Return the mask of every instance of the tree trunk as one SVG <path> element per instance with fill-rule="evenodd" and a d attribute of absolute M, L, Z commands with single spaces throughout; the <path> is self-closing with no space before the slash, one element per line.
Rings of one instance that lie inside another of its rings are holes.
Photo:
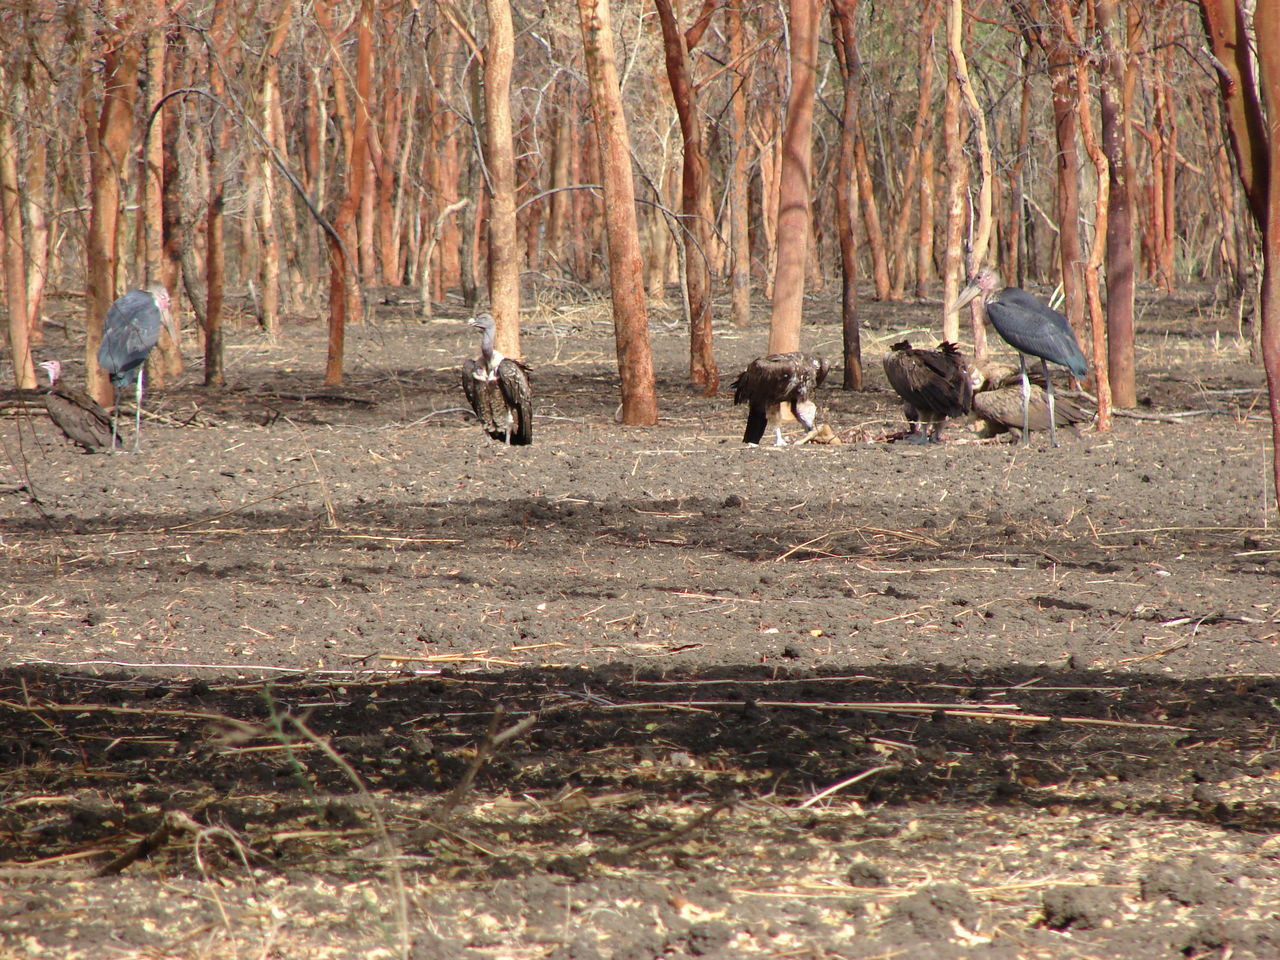
<path fill-rule="evenodd" d="M 710 223 L 705 214 L 710 208 L 710 190 L 708 166 L 703 144 L 701 123 L 688 48 L 671 0 L 655 0 L 663 36 L 667 74 L 682 132 L 683 158 L 681 201 L 682 217 L 681 244 L 685 252 L 684 265 L 690 317 L 690 378 L 704 396 L 713 396 L 718 390 L 719 380 L 712 344 Z"/>
<path fill-rule="evenodd" d="M 961 94 L 959 78 L 953 63 L 948 71 L 944 104 L 943 125 L 946 154 L 947 186 L 946 240 L 943 278 L 943 340 L 959 342 L 959 315 L 950 308 L 958 297 L 964 276 L 964 231 L 966 215 L 966 199 L 969 176 L 968 163 L 964 156 L 960 111 Z M 947 31 L 949 39 L 953 32 L 952 24 L 962 17 L 961 0 L 947 0 Z"/>
<path fill-rule="evenodd" d="M 225 292 L 225 236 L 224 223 L 225 189 L 222 156 L 227 155 L 230 138 L 227 121 L 219 110 L 213 110 L 207 147 L 209 197 L 206 218 L 205 278 L 206 282 L 204 377 L 204 386 L 222 386 L 225 382 L 223 312 Z M 233 33 L 228 23 L 228 0 L 217 0 L 209 34 L 211 44 L 209 76 L 211 88 L 215 96 L 225 101 L 225 76 L 222 68 L 213 64 L 227 64 Z"/>
<path fill-rule="evenodd" d="M 934 38 L 941 10 L 938 0 L 926 0 L 917 39 L 917 64 L 918 90 L 916 119 L 913 128 L 899 214 L 892 228 L 890 245 L 894 264 L 889 299 L 898 301 L 904 297 L 911 259 L 907 251 L 907 240 L 912 220 L 911 211 L 917 204 L 917 184 L 920 174 L 925 130 L 931 130 L 932 119 L 933 50 Z"/>
<path fill-rule="evenodd" d="M 608 0 L 577 0 L 605 195 L 605 217 L 615 333 L 622 397 L 621 422 L 626 425 L 654 425 L 657 421 L 657 401 L 643 284 L 643 267 L 635 209 L 629 138 L 621 101 Z"/>
<path fill-rule="evenodd" d="M 138 260 L 145 268 L 144 284 L 165 283 L 164 207 L 165 133 L 172 119 L 162 110 L 155 113 L 141 153 L 142 163 L 139 179 L 142 198 L 139 214 L 140 228 L 136 235 L 142 247 Z M 151 22 L 146 33 L 146 78 L 143 86 L 145 115 L 150 117 L 165 91 L 168 19 L 164 0 L 155 0 L 152 6 Z M 168 331 L 162 329 L 156 348 L 147 360 L 147 377 L 152 386 L 163 387 L 170 376 L 182 372 L 183 360 L 179 343 L 170 338 Z M 180 325 L 181 310 L 172 309 L 171 314 L 176 328 Z M 180 291 L 166 285 L 176 305 Z"/>
<path fill-rule="evenodd" d="M 934 255 L 935 219 L 935 151 L 933 141 L 933 129 L 931 125 L 926 131 L 921 157 L 919 201 L 919 221 L 916 242 L 916 258 L 915 295 L 919 300 L 926 296 L 930 282 L 935 275 Z"/>
<path fill-rule="evenodd" d="M 788 98 L 782 144 L 777 227 L 777 254 L 768 353 L 793 352 L 799 349 L 808 240 L 811 231 L 809 206 L 812 147 L 812 127 L 816 81 L 818 22 L 818 0 L 789 0 L 791 86 Z"/>
<path fill-rule="evenodd" d="M 1076 142 L 1078 126 L 1071 62 L 1073 53 L 1062 40 L 1063 24 L 1051 22 L 1048 32 L 1038 33 L 1049 64 L 1058 151 L 1056 190 L 1060 261 L 1065 302 L 1064 310 L 1074 330 L 1083 338 L 1084 299 L 1080 281 L 1080 268 L 1083 262 L 1079 223 L 1079 162 Z"/>
<path fill-rule="evenodd" d="M 969 118 L 977 135 L 981 177 L 976 223 L 972 228 L 972 240 L 968 252 L 968 273 L 974 274 L 986 262 L 992 229 L 992 200 L 994 176 L 991 151 L 984 113 L 973 90 L 963 46 L 964 33 L 961 0 L 953 0 L 948 13 L 948 44 L 950 61 L 968 109 Z M 974 300 L 971 307 L 971 326 L 974 358 L 981 359 L 986 357 L 986 335 L 982 306 Z"/>
<path fill-rule="evenodd" d="M 855 195 L 855 138 L 857 127 L 860 69 L 853 37 L 856 27 L 857 0 L 833 0 L 831 10 L 833 41 L 843 83 L 840 138 L 838 150 L 836 184 L 837 225 L 842 275 L 842 335 L 844 370 L 842 387 L 847 390 L 862 390 L 863 376 L 857 309 L 857 249 L 855 227 L 857 203 Z"/>
<path fill-rule="evenodd" d="M 7 97 L 0 111 L 0 225 L 3 229 L 3 254 L 9 354 L 13 366 L 15 386 L 19 389 L 34 389 L 37 385 L 29 344 L 25 251 L 17 161 L 18 147 L 12 120 L 21 92 L 17 84 L 12 83 L 5 66 L 0 62 L 0 89 Z"/>
<path fill-rule="evenodd" d="M 731 162 L 728 177 L 731 259 L 731 310 L 734 324 L 742 328 L 750 322 L 751 268 L 747 150 L 749 137 L 747 119 L 747 97 L 751 74 L 750 62 L 743 58 L 743 39 L 742 0 L 728 0 L 726 30 L 728 34 L 730 59 L 733 66 L 730 76 L 732 87 L 729 122 Z"/>
<path fill-rule="evenodd" d="M 860 113 L 854 117 L 854 151 L 855 173 L 858 183 L 858 198 L 862 214 L 864 232 L 872 263 L 872 277 L 876 300 L 889 300 L 891 286 L 888 263 L 886 244 L 876 201 Z M 858 55 L 855 46 L 851 52 L 855 60 Z"/>
<path fill-rule="evenodd" d="M 102 326 L 107 311 L 118 293 L 117 234 L 120 220 L 121 184 L 125 182 L 126 157 L 133 130 L 133 110 L 140 52 L 129 29 L 121 28 L 119 3 L 104 4 L 105 18 L 100 27 L 100 40 L 106 47 L 103 60 L 101 108 L 96 120 L 85 90 L 88 144 L 91 159 L 90 220 L 86 249 L 87 304 L 85 356 L 86 362 L 86 389 L 99 403 L 111 404 L 112 387 L 96 361 L 102 337 Z"/>
<path fill-rule="evenodd" d="M 571 160 L 574 153 L 574 141 L 575 119 L 572 115 L 571 107 L 573 94 L 566 79 L 558 85 L 556 101 L 553 107 L 556 117 L 552 144 L 550 208 L 547 223 L 545 242 L 546 256 L 562 267 L 565 261 L 563 239 L 566 232 L 565 226 L 571 206 L 571 191 L 564 189 L 570 185 Z"/>
<path fill-rule="evenodd" d="M 1244 6 L 1231 0 L 1200 0 L 1201 11 L 1219 72 L 1220 88 L 1226 106 L 1232 146 L 1237 158 L 1237 169 L 1256 222 L 1263 233 L 1264 268 L 1260 296 L 1260 346 L 1267 383 L 1272 435 L 1272 492 L 1280 510 L 1280 187 L 1280 136 L 1272 126 L 1269 136 L 1266 118 L 1280 112 L 1280 7 L 1273 3 L 1258 3 L 1253 25 L 1257 52 L 1257 72 L 1262 90 L 1261 97 L 1253 79 L 1255 67 Z"/>
<path fill-rule="evenodd" d="M 1132 233 L 1132 207 L 1129 185 L 1131 177 L 1128 99 L 1125 92 L 1132 89 L 1130 69 L 1118 43 L 1118 0 L 1096 0 L 1096 22 L 1103 41 L 1104 59 L 1100 73 L 1102 144 L 1108 162 L 1109 178 L 1109 205 L 1106 221 L 1106 312 L 1108 376 L 1114 407 L 1131 409 L 1136 403 L 1133 311 L 1134 307 L 1134 287 Z M 1101 241 L 1095 234 L 1095 245 Z"/>
<path fill-rule="evenodd" d="M 1258 171 L 1254 181 L 1266 182 L 1266 215 L 1261 224 L 1264 237 L 1264 269 L 1261 298 L 1261 350 L 1268 386 L 1272 433 L 1272 472 L 1273 492 L 1280 509 L 1280 133 L 1274 121 L 1280 111 L 1280 6 L 1264 2 L 1257 5 L 1254 24 L 1264 105 L 1271 122 L 1269 129 L 1269 163 L 1265 171 Z"/>
<path fill-rule="evenodd" d="M 486 0 L 489 31 L 484 64 L 485 143 L 490 195 L 490 212 L 488 220 L 488 278 L 490 309 L 497 324 L 497 349 L 506 355 L 520 358 L 520 246 L 517 233 L 515 167 L 510 99 L 511 76 L 514 59 L 514 35 L 509 0 Z"/>
<path fill-rule="evenodd" d="M 346 167 L 345 193 L 333 225 L 345 248 L 344 252 L 332 237 L 327 238 L 330 251 L 329 316 L 329 340 L 324 381 L 326 385 L 340 385 L 343 381 L 343 367 L 345 347 L 345 326 L 349 319 L 359 316 L 360 300 L 356 255 L 358 240 L 357 216 L 363 198 L 368 162 L 369 108 L 372 61 L 372 26 L 373 0 L 361 0 L 356 26 L 356 89 L 354 119 L 348 132 L 349 158 Z M 342 66 L 336 63 L 333 68 L 336 75 Z M 335 95 L 343 88 L 335 85 Z"/>
<path fill-rule="evenodd" d="M 1058 22 L 1062 25 L 1067 46 L 1074 51 L 1075 86 L 1081 138 L 1096 173 L 1095 232 L 1083 275 L 1089 314 L 1097 403 L 1096 430 L 1107 433 L 1111 428 L 1111 395 L 1108 372 L 1106 328 L 1100 293 L 1100 274 L 1107 244 L 1110 201 L 1110 178 L 1109 162 L 1094 130 L 1089 93 L 1088 60 L 1075 27 L 1068 0 L 1054 0 Z"/>
<path fill-rule="evenodd" d="M 49 145 L 48 138 L 39 135 L 28 138 L 24 202 L 27 238 L 26 293 L 27 322 L 29 343 L 35 346 L 43 341 L 44 333 L 42 322 L 44 293 L 48 279 L 50 256 L 49 198 L 47 186 Z M 50 116 L 53 89 L 46 72 L 54 44 L 60 43 L 54 32 L 54 24 L 34 15 L 32 9 L 23 28 L 36 56 L 27 57 L 22 77 L 31 116 Z"/>

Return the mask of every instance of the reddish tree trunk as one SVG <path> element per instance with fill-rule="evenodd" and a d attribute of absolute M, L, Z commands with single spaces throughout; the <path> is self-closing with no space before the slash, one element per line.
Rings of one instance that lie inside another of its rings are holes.
<path fill-rule="evenodd" d="M 364 194 L 368 156 L 369 103 L 372 65 L 372 24 L 373 0 L 361 0 L 356 26 L 356 89 L 354 119 L 350 126 L 348 141 L 351 147 L 346 170 L 346 190 L 334 223 L 335 230 L 345 246 L 345 254 L 330 236 L 329 337 L 325 375 L 325 385 L 342 384 L 345 346 L 345 325 L 350 318 L 359 316 L 360 304 L 356 265 L 353 261 L 358 241 L 356 220 Z M 341 68 L 335 64 L 335 76 Z M 335 84 L 336 93 L 343 89 Z"/>
<path fill-rule="evenodd" d="M 9 355 L 13 365 L 15 386 L 20 389 L 33 389 L 37 386 L 29 344 L 24 229 L 22 221 L 17 158 L 18 147 L 12 120 L 18 88 L 0 63 L 0 90 L 5 92 L 6 99 L 0 117 L 0 224 L 3 228 L 3 254 Z"/>
<path fill-rule="evenodd" d="M 1272 431 L 1272 492 L 1280 509 L 1280 187 L 1280 142 L 1273 126 L 1269 134 L 1266 119 L 1280 109 L 1280 7 L 1273 3 L 1258 3 L 1254 21 L 1258 73 L 1262 88 L 1262 97 L 1253 81 L 1254 63 L 1244 5 L 1230 0 L 1201 0 L 1201 10 L 1219 70 L 1221 92 L 1226 103 L 1231 139 L 1237 158 L 1237 168 L 1255 219 L 1263 233 L 1264 268 L 1260 301 L 1260 345 L 1267 382 Z"/>
<path fill-rule="evenodd" d="M 1102 37 L 1105 60 L 1099 75 L 1101 104 L 1102 146 L 1109 163 L 1109 205 L 1106 224 L 1107 360 L 1112 403 L 1118 408 L 1130 408 L 1136 405 L 1133 314 L 1134 306 L 1134 284 L 1132 238 L 1132 207 L 1129 185 L 1131 179 L 1129 121 L 1125 92 L 1129 85 L 1129 71 L 1116 36 L 1120 28 L 1117 12 L 1118 0 L 1097 0 L 1097 25 Z"/>
<path fill-rule="evenodd" d="M 616 344 L 622 392 L 622 423 L 628 425 L 652 425 L 657 423 L 657 401 L 644 294 L 643 260 L 640 247 L 631 169 L 630 144 L 620 96 L 608 0 L 577 0 L 605 194 L 605 217 Z"/>
<path fill-rule="evenodd" d="M 508 0 L 486 0 L 489 29 L 489 37 L 485 52 L 484 83 L 486 162 L 490 192 L 488 227 L 488 279 L 490 308 L 497 324 L 497 348 L 507 356 L 521 357 L 519 321 L 520 297 L 520 248 L 517 231 L 515 165 L 510 98 L 511 75 L 514 59 L 514 33 Z"/>
<path fill-rule="evenodd" d="M 108 379 L 98 366 L 97 353 L 102 337 L 102 325 L 107 311 L 117 294 L 117 234 L 120 216 L 121 185 L 125 180 L 125 163 L 133 128 L 133 109 L 137 88 L 137 75 L 140 52 L 130 30 L 121 28 L 119 6 L 114 3 L 104 5 L 105 21 L 100 28 L 101 38 L 106 47 L 103 63 L 103 93 L 101 110 L 95 119 L 87 96 L 88 140 L 91 160 L 90 221 L 87 245 L 86 389 L 99 403 L 110 404 L 112 392 Z"/>
<path fill-rule="evenodd" d="M 731 296 L 733 323 L 741 327 L 749 323 L 751 292 L 748 172 L 747 158 L 748 136 L 747 111 L 747 92 L 751 75 L 749 62 L 743 58 L 743 28 L 741 0 L 728 0 L 726 27 L 729 41 L 730 58 L 733 65 L 729 128 L 732 159 L 729 175 L 729 204 L 731 259 Z"/>
<path fill-rule="evenodd" d="M 958 75 L 952 68 L 948 71 L 944 103 L 943 122 L 946 156 L 947 185 L 946 240 L 943 281 L 943 338 L 948 341 L 959 342 L 959 315 L 950 308 L 958 297 L 964 276 L 964 231 L 967 209 L 966 198 L 969 179 L 968 163 L 964 155 L 960 111 L 961 92 Z M 948 0 L 948 21 L 960 15 L 956 9 L 960 0 Z"/>
<path fill-rule="evenodd" d="M 799 350 L 805 276 L 810 231 L 809 194 L 812 156 L 812 126 L 816 80 L 818 20 L 818 0 L 790 0 L 790 58 L 792 78 L 782 143 L 777 230 L 777 256 L 768 353 Z"/>
<path fill-rule="evenodd" d="M 863 376 L 857 309 L 857 249 L 855 227 L 857 200 L 855 193 L 855 137 L 857 128 L 859 72 L 854 36 L 856 28 L 857 0 L 832 0 L 831 12 L 833 40 L 843 82 L 840 141 L 838 150 L 836 186 L 837 225 L 842 275 L 842 337 L 844 361 L 843 389 L 862 390 Z"/>
<path fill-rule="evenodd" d="M 917 62 L 918 90 L 916 120 L 913 127 L 899 215 L 891 231 L 890 251 L 894 262 L 889 299 L 898 301 L 904 297 L 910 261 L 907 250 L 907 240 L 912 220 L 911 211 L 917 204 L 917 183 L 920 173 L 925 132 L 931 128 L 932 119 L 933 50 L 934 38 L 941 10 L 938 0 L 927 0 L 917 38 Z"/>
<path fill-rule="evenodd" d="M 1045 54 L 1050 75 L 1057 150 L 1056 163 L 1056 212 L 1059 234 L 1059 250 L 1066 315 L 1078 336 L 1083 332 L 1084 300 L 1081 284 L 1082 250 L 1079 226 L 1079 158 L 1076 143 L 1078 128 L 1073 68 L 1073 52 L 1065 41 L 1065 24 L 1047 13 L 1038 0 L 1027 5 L 1032 12 L 1031 33 Z"/>
<path fill-rule="evenodd" d="M 681 205 L 683 231 L 680 238 L 685 253 L 684 262 L 690 318 L 690 375 L 693 385 L 701 387 L 702 396 L 712 396 L 717 392 L 719 381 L 712 345 L 710 246 L 711 228 L 704 212 L 710 209 L 710 186 L 707 160 L 703 144 L 701 122 L 689 53 L 684 34 L 679 27 L 671 0 L 655 0 L 663 35 L 667 74 L 681 127 L 683 150 Z"/>

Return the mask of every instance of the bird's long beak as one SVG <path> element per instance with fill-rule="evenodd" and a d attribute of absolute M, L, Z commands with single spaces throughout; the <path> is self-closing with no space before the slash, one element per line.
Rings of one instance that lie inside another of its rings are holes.
<path fill-rule="evenodd" d="M 958 298 L 948 312 L 956 312 L 971 301 L 981 293 L 981 288 L 977 282 L 970 282 L 961 292 Z"/>

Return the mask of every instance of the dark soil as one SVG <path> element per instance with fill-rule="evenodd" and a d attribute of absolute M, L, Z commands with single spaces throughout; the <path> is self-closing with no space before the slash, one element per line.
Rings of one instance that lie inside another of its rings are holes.
<path fill-rule="evenodd" d="M 532 447 L 492 444 L 459 408 L 458 364 L 476 345 L 459 316 L 420 324 L 405 307 L 382 303 L 376 324 L 349 330 L 346 386 L 322 387 L 323 325 L 291 323 L 278 347 L 241 328 L 231 342 L 226 390 L 203 390 L 198 367 L 150 398 L 140 454 L 82 455 L 36 413 L 8 411 L 0 525 L 5 597 L 0 612 L 0 955 L 78 957 L 677 958 L 681 957 L 1154 958 L 1280 957 L 1280 562 L 1261 375 L 1229 322 L 1200 302 L 1145 303 L 1139 348 L 1141 419 L 1118 417 L 1111 433 L 1066 432 L 1061 447 L 979 440 L 955 423 L 940 447 L 888 442 L 904 425 L 878 366 L 881 351 L 904 334 L 930 344 L 938 305 L 866 305 L 867 392 L 821 391 L 822 419 L 845 443 L 773 449 L 742 446 L 743 410 L 686 387 L 687 342 L 672 312 L 653 315 L 663 418 L 656 428 L 619 427 L 612 333 L 602 305 L 570 306 L 528 321 L 522 341 L 540 403 Z M 765 331 L 716 330 L 724 384 L 764 345 Z M 840 356 L 836 311 L 811 305 L 805 348 Z"/>

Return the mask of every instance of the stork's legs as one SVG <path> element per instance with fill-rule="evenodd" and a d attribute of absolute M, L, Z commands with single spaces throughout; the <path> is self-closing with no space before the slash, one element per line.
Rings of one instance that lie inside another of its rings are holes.
<path fill-rule="evenodd" d="M 1026 356 L 1019 351 L 1021 386 L 1022 412 L 1023 417 L 1022 424 L 1022 443 L 1029 443 L 1029 412 L 1030 386 L 1026 366 Z"/>
<path fill-rule="evenodd" d="M 1051 444 L 1055 447 L 1059 445 L 1056 439 L 1055 404 L 1053 388 L 1047 361 L 1041 358 L 1041 366 L 1045 379 L 1048 402 L 1049 430 Z"/>
<path fill-rule="evenodd" d="M 138 368 L 138 376 L 136 384 L 135 399 L 136 406 L 135 413 L 135 431 L 134 452 L 137 453 L 140 448 L 140 430 L 141 408 L 143 389 L 144 367 Z"/>
<path fill-rule="evenodd" d="M 111 452 L 115 453 L 118 448 L 118 425 L 119 403 L 119 389 L 113 385 L 112 428 L 112 433 Z"/>

